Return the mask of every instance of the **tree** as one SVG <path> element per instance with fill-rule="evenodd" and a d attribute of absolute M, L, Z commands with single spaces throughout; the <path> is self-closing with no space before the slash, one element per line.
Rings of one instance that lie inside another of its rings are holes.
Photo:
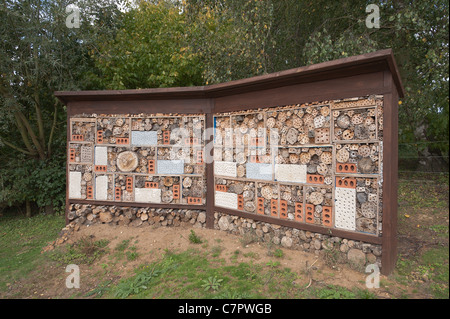
<path fill-rule="evenodd" d="M 103 31 L 101 26 L 110 23 L 107 28 L 113 30 L 110 18 L 118 15 L 116 6 L 108 6 L 107 2 L 93 4 L 88 1 L 79 2 L 82 11 L 80 28 L 68 28 L 66 24 L 67 13 L 65 9 L 71 2 L 63 0 L 34 0 L 28 1 L 6 0 L 0 4 L 0 88 L 0 157 L 2 164 L 0 168 L 0 203 L 9 205 L 27 203 L 27 215 L 31 214 L 29 202 L 35 202 L 40 206 L 56 205 L 61 206 L 64 201 L 64 177 L 57 173 L 56 166 L 64 173 L 65 161 L 66 119 L 65 111 L 53 93 L 57 90 L 75 90 L 96 85 L 86 76 L 92 73 L 93 64 L 88 55 L 90 44 L 97 37 L 95 33 Z M 99 24 L 94 28 L 93 21 Z"/>
<path fill-rule="evenodd" d="M 272 36 L 278 44 L 270 54 L 273 67 L 272 72 L 291 67 L 312 64 L 387 48 L 393 49 L 406 90 L 406 95 L 399 107 L 399 141 L 408 145 L 401 145 L 400 154 L 422 157 L 422 163 L 418 168 L 422 170 L 448 167 L 449 113 L 448 63 L 449 59 L 449 40 L 448 36 L 449 8 L 447 1 L 437 0 L 424 2 L 416 1 L 383 1 L 379 2 L 380 28 L 367 28 L 366 23 L 366 7 L 373 1 L 356 1 L 352 0 L 335 2 L 323 1 L 302 1 L 289 0 L 274 3 L 274 23 Z"/>
<path fill-rule="evenodd" d="M 268 52 L 274 44 L 270 36 L 272 23 L 272 1 L 236 0 L 186 0 L 183 9 L 187 19 L 189 44 L 192 49 L 200 58 L 202 62 L 204 83 L 210 84 L 223 82 L 245 78 L 270 72 Z"/>
<path fill-rule="evenodd" d="M 188 44 L 187 40 L 185 15 L 181 14 L 178 7 L 170 2 L 161 1 L 157 4 L 141 1 L 136 8 L 133 8 L 124 14 L 122 24 L 115 37 L 100 39 L 91 55 L 99 72 L 98 77 L 100 85 L 107 89 L 129 89 L 180 86 L 202 85 L 200 60 L 197 54 L 193 53 Z"/>

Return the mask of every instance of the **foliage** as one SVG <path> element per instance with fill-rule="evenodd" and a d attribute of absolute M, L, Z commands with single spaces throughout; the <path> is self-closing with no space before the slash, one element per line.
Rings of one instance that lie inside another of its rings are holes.
<path fill-rule="evenodd" d="M 223 280 L 224 279 L 219 279 L 215 276 L 213 277 L 208 277 L 208 278 L 203 280 L 202 283 L 201 287 L 204 288 L 204 291 L 212 290 L 215 291 L 219 290 L 221 283 Z"/>
<path fill-rule="evenodd" d="M 78 264 L 83 263 L 87 264 L 91 264 L 102 256 L 108 252 L 107 245 L 110 243 L 106 240 L 94 240 L 93 237 L 84 236 L 76 242 L 72 244 L 68 244 L 64 247 L 56 250 L 49 253 L 49 258 L 60 263 L 65 265 L 73 263 Z"/>
<path fill-rule="evenodd" d="M 23 218 L 22 216 L 5 214 L 2 216 L 0 213 L 0 291 L 6 290 L 7 284 L 20 279 L 25 278 L 29 274 L 38 269 L 45 263 L 46 257 L 41 252 L 44 247 L 51 241 L 55 240 L 59 232 L 65 223 L 63 216 L 58 214 L 52 215 L 44 215 L 40 214 L 29 218 Z"/>
<path fill-rule="evenodd" d="M 110 19 L 118 18 L 116 6 L 105 1 L 77 1 L 59 0 L 55 1 L 41 0 L 21 1 L 5 0 L 0 3 L 0 36 L 1 40 L 0 45 L 0 159 L 2 163 L 0 179 L 0 207 L 27 203 L 27 215 L 31 215 L 31 202 L 35 202 L 39 208 L 49 205 L 60 206 L 64 204 L 65 182 L 65 166 L 66 118 L 65 109 L 53 94 L 56 90 L 74 90 L 91 88 L 96 85 L 93 81 L 93 64 L 88 54 L 90 48 L 101 33 L 110 34 L 114 25 Z M 82 10 L 81 27 L 71 29 L 66 26 L 66 13 L 65 9 L 68 4 L 78 4 Z M 90 24 L 95 21 L 97 25 Z"/>
<path fill-rule="evenodd" d="M 203 240 L 192 230 L 190 231 L 189 240 L 190 242 L 195 244 L 199 244 L 203 242 Z"/>
<path fill-rule="evenodd" d="M 272 16 L 272 1 L 236 0 L 186 0 L 184 10 L 188 20 L 190 45 L 192 49 L 201 59 L 205 84 L 210 84 L 245 78 L 269 72 L 267 49 L 274 44 L 270 36 Z"/>
<path fill-rule="evenodd" d="M 168 2 L 161 1 L 156 5 L 142 0 L 137 7 L 127 12 L 124 16 L 121 27 L 114 38 L 103 38 L 97 45 L 96 51 L 90 52 L 100 72 L 99 81 L 103 87 L 109 89 L 129 89 L 201 85 L 200 61 L 197 55 L 192 53 L 187 43 L 185 31 L 186 27 L 185 16 L 180 13 L 178 8 Z"/>
<path fill-rule="evenodd" d="M 38 206 L 63 206 L 66 121 L 65 109 L 54 96 L 54 91 L 88 89 L 131 89 L 212 84 L 254 76 L 387 48 L 393 49 L 407 93 L 399 106 L 399 126 L 400 156 L 424 157 L 420 169 L 432 166 L 433 161 L 441 167 L 448 168 L 449 112 L 449 42 L 448 35 L 449 7 L 447 1 L 381 1 L 378 5 L 380 9 L 380 29 L 370 29 L 365 26 L 367 0 L 326 1 L 288 1 L 226 0 L 141 1 L 134 5 L 128 0 L 121 12 L 113 0 L 55 0 L 4 0 L 0 4 L 0 99 L 0 207 L 34 203 Z M 68 28 L 65 23 L 68 13 L 64 10 L 68 4 L 76 4 L 81 10 L 81 28 Z"/>
<path fill-rule="evenodd" d="M 56 210 L 60 210 L 65 204 L 65 157 L 58 154 L 49 159 L 43 161 L 18 155 L 14 162 L 10 161 L 6 162 L 4 166 L 0 167 L 0 202 L 8 206 L 12 206 L 26 200 L 35 201 L 38 207 L 53 206 Z"/>
<path fill-rule="evenodd" d="M 447 1 L 435 0 L 430 2 L 410 1 L 384 1 L 379 3 L 380 15 L 380 29 L 368 29 L 365 24 L 366 17 L 365 6 L 372 2 L 350 0 L 343 2 L 317 1 L 313 2 L 300 1 L 302 2 L 287 1 L 282 5 L 276 6 L 275 12 L 285 17 L 280 20 L 286 22 L 282 26 L 300 35 L 293 41 L 285 41 L 278 57 L 288 62 L 291 67 L 300 65 L 316 63 L 387 48 L 393 49 L 406 90 L 406 94 L 399 107 L 399 143 L 421 141 L 448 141 L 449 135 L 449 90 L 448 86 L 449 54 L 448 33 L 449 9 Z M 416 145 L 415 156 L 448 155 L 448 142 L 430 144 L 420 143 Z M 303 53 L 296 58 L 291 55 L 295 48 Z M 293 17 L 302 16 L 302 22 L 297 22 Z M 290 23 L 285 21 L 295 21 Z"/>
<path fill-rule="evenodd" d="M 356 297 L 354 293 L 342 287 L 338 286 L 331 285 L 321 289 L 318 289 L 316 293 L 318 298 L 321 299 L 355 299 L 355 296 Z"/>
<path fill-rule="evenodd" d="M 170 256 L 169 257 L 160 262 L 154 263 L 150 265 L 144 266 L 137 270 L 136 275 L 130 278 L 121 281 L 116 288 L 114 296 L 118 298 L 126 298 L 132 295 L 136 295 L 149 288 L 150 282 L 155 278 L 163 276 L 166 273 L 175 270 L 178 266 Z"/>
<path fill-rule="evenodd" d="M 447 1 L 435 0 L 430 2 L 410 1 L 383 1 L 378 4 L 380 12 L 380 28 L 367 28 L 366 23 L 367 14 L 366 7 L 371 1 L 350 0 L 330 2 L 325 0 L 311 1 L 288 0 L 284 1 L 232 1 L 186 0 L 185 9 L 190 28 L 191 45 L 202 58 L 205 84 L 215 83 L 248 77 L 370 52 L 381 49 L 392 48 L 394 52 L 405 88 L 406 94 L 399 107 L 399 143 L 426 141 L 432 143 L 418 143 L 408 156 L 425 157 L 425 162 L 417 168 L 422 169 L 433 164 L 442 167 L 448 167 L 449 137 L 449 91 L 448 84 L 449 56 L 448 31 L 449 9 Z"/>

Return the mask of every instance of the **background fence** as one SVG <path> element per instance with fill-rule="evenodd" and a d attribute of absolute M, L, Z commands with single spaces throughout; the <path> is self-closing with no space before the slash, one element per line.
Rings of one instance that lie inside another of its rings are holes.
<path fill-rule="evenodd" d="M 434 173 L 438 174 L 445 173 L 449 174 L 449 141 L 417 141 L 419 142 L 399 143 L 399 173 Z"/>

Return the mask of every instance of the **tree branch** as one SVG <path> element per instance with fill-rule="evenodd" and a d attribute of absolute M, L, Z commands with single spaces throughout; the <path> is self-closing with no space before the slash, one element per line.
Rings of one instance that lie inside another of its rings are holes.
<path fill-rule="evenodd" d="M 40 106 L 40 101 L 39 94 L 36 87 L 34 101 L 35 99 L 36 122 L 37 121 L 38 130 L 40 142 L 43 147 L 45 146 L 45 139 L 44 126 L 42 116 L 42 112 Z"/>
<path fill-rule="evenodd" d="M 17 113 L 23 124 L 27 130 L 28 133 L 31 139 L 37 150 L 39 156 L 41 160 L 44 160 L 45 158 L 45 153 L 42 146 L 36 136 L 30 124 L 22 112 L 18 111 Z"/>
<path fill-rule="evenodd" d="M 0 136 L 0 141 L 4 144 L 18 151 L 27 155 L 34 155 L 36 154 L 21 148 L 3 139 L 5 138 L 1 137 Z"/>
<path fill-rule="evenodd" d="M 54 115 L 51 129 L 48 142 L 47 148 L 47 152 L 48 156 L 51 156 L 51 146 L 55 129 L 56 128 L 57 120 L 57 115 L 58 107 L 57 109 L 58 102 L 56 98 L 55 97 L 54 110 Z"/>
<path fill-rule="evenodd" d="M 28 137 L 26 129 L 22 122 L 22 121 L 17 113 L 18 112 L 14 112 L 15 122 L 24 143 L 28 151 L 28 152 L 33 153 L 34 156 L 36 153 L 32 146 L 30 141 Z"/>

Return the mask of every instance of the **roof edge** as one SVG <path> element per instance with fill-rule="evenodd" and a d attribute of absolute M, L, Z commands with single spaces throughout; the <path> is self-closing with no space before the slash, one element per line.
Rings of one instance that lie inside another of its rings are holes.
<path fill-rule="evenodd" d="M 62 103 L 66 104 L 71 101 L 85 100 L 114 99 L 120 98 L 125 99 L 144 98 L 150 96 L 154 98 L 171 96 L 173 98 L 206 98 L 218 93 L 226 94 L 227 91 L 232 91 L 244 87 L 255 87 L 269 83 L 292 79 L 310 75 L 329 72 L 347 68 L 351 66 L 361 66 L 367 64 L 385 61 L 392 75 L 393 81 L 400 97 L 404 96 L 404 89 L 392 49 L 386 49 L 368 53 L 315 64 L 248 78 L 204 86 L 159 88 L 121 90 L 99 90 L 77 91 L 57 91 L 53 93 Z"/>

